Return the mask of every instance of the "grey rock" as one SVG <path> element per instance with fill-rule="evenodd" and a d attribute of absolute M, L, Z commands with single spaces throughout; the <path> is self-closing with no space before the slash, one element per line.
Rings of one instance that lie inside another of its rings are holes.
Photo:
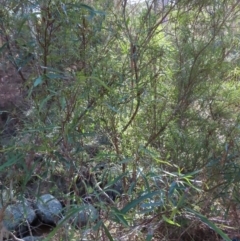
<path fill-rule="evenodd" d="M 100 144 L 98 145 L 104 145 L 104 146 L 108 145 L 106 146 L 112 145 L 112 144 L 109 138 L 106 134 L 98 134 L 95 138 L 96 142 Z"/>
<path fill-rule="evenodd" d="M 41 196 L 40 196 L 37 201 L 35 205 L 36 207 L 36 211 L 37 215 L 39 218 L 43 223 L 56 225 L 59 220 L 60 220 L 61 216 L 62 208 L 63 208 L 61 203 L 53 196 L 49 194 L 45 194 Z"/>
<path fill-rule="evenodd" d="M 34 236 L 28 236 L 21 239 L 24 241 L 40 241 L 44 239 L 44 237 Z"/>
<path fill-rule="evenodd" d="M 110 198 L 114 201 L 116 200 L 116 198 L 122 194 L 123 194 L 123 179 L 118 177 L 122 176 L 121 175 L 121 171 L 120 173 L 121 167 L 117 165 L 115 165 L 111 167 L 109 166 L 108 168 L 108 164 L 104 163 L 100 163 L 96 165 L 96 170 L 101 170 L 97 173 L 101 172 L 103 172 L 102 173 L 101 177 L 97 176 L 99 182 L 100 181 L 102 184 L 102 186 L 104 190 Z M 111 185 L 109 184 L 112 182 L 113 182 Z"/>
<path fill-rule="evenodd" d="M 28 222 L 30 224 L 36 219 L 36 215 L 30 203 L 26 200 L 23 201 L 25 202 L 18 202 L 15 204 L 10 205 L 6 208 L 3 222 L 5 227 L 10 231 L 16 230 L 18 226 L 25 226 L 26 222 Z"/>
<path fill-rule="evenodd" d="M 110 186 L 106 192 L 110 198 L 114 201 L 116 200 L 116 198 L 122 194 L 123 194 L 123 184 L 122 179 L 121 179 L 117 181 L 112 185 Z"/>
<path fill-rule="evenodd" d="M 71 217 L 70 222 L 73 225 L 77 228 L 80 228 L 86 226 L 86 225 L 95 221 L 99 218 L 99 215 L 97 210 L 93 205 L 89 204 L 84 204 L 84 205 L 77 207 L 73 208 L 76 209 L 77 213 L 76 213 Z"/>

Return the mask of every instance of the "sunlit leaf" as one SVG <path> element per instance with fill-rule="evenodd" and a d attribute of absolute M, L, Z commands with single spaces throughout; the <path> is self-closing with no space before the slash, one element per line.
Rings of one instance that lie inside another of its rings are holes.
<path fill-rule="evenodd" d="M 180 227 L 180 225 L 172 220 L 167 218 L 165 215 L 162 215 L 163 220 L 168 223 L 172 225 L 174 225 Z"/>

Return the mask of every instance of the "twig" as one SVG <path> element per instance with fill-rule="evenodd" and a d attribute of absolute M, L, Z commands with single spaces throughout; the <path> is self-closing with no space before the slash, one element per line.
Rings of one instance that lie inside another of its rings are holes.
<path fill-rule="evenodd" d="M 104 196 L 107 200 L 108 201 L 113 205 L 115 204 L 113 200 L 110 198 L 106 192 L 104 192 L 97 182 L 96 178 L 95 178 L 94 174 L 91 174 L 91 180 L 94 186 L 97 190 L 98 191 Z"/>

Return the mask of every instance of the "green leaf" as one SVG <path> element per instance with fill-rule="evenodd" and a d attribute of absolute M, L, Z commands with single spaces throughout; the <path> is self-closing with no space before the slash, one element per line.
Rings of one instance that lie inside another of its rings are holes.
<path fill-rule="evenodd" d="M 147 234 L 147 236 L 146 241 L 151 241 L 153 237 L 153 235 L 151 234 Z"/>
<path fill-rule="evenodd" d="M 176 182 L 175 181 L 173 182 L 172 183 L 169 189 L 168 194 L 170 198 L 173 194 L 175 190 L 178 186 Z"/>
<path fill-rule="evenodd" d="M 167 161 L 161 160 L 155 156 L 157 156 L 157 154 L 153 152 L 142 146 L 138 149 L 144 152 L 145 154 L 149 154 L 158 164 L 165 164 L 171 166 L 173 165 Z"/>
<path fill-rule="evenodd" d="M 92 76 L 90 78 L 95 80 L 99 82 L 103 87 L 109 91 L 111 91 L 111 87 L 110 89 L 103 81 L 96 77 Z"/>
<path fill-rule="evenodd" d="M 162 215 L 163 220 L 168 223 L 172 225 L 174 225 L 180 227 L 180 225 L 172 220 L 167 218 L 165 215 Z"/>
<path fill-rule="evenodd" d="M 172 210 L 170 217 L 171 220 L 174 218 L 179 211 L 178 207 L 174 207 Z"/>
<path fill-rule="evenodd" d="M 97 77 L 93 76 L 90 76 L 88 77 L 82 74 L 82 72 L 78 72 L 76 76 L 77 76 L 77 81 L 78 79 L 79 83 L 86 81 L 85 80 L 90 78 L 97 81 L 98 82 L 106 89 L 109 91 L 111 91 L 111 88 L 107 86 L 104 82 Z"/>
<path fill-rule="evenodd" d="M 152 211 L 157 207 L 162 207 L 164 206 L 164 202 L 160 201 L 155 202 L 145 203 L 141 204 L 141 208 L 144 210 L 140 212 L 142 213 L 147 213 Z"/>
<path fill-rule="evenodd" d="M 66 102 L 67 104 L 66 99 L 64 96 L 60 98 L 60 101 L 62 110 L 64 110 L 66 106 Z"/>
<path fill-rule="evenodd" d="M 150 192 L 150 186 L 148 180 L 145 175 L 140 168 L 138 168 L 138 172 L 142 177 L 144 181 L 148 192 Z"/>
<path fill-rule="evenodd" d="M 103 222 L 102 225 L 105 231 L 105 233 L 110 241 L 114 241 L 109 231 L 105 225 L 104 224 Z"/>
<path fill-rule="evenodd" d="M 7 43 L 3 44 L 0 48 L 0 52 L 1 54 L 6 47 L 7 47 Z"/>
<path fill-rule="evenodd" d="M 21 32 L 24 25 L 28 19 L 28 17 L 30 16 L 26 15 L 22 17 L 20 21 L 18 27 L 17 25 L 18 34 Z"/>
<path fill-rule="evenodd" d="M 3 162 L 5 163 L 0 166 L 0 171 L 1 171 L 8 167 L 14 165 L 12 164 L 16 164 L 19 160 L 19 158 L 14 158 L 14 157 L 10 159 L 6 162 Z"/>
<path fill-rule="evenodd" d="M 50 95 L 48 96 L 40 103 L 39 110 L 42 110 L 45 105 L 46 105 L 49 100 L 52 100 L 50 99 L 54 96 Z"/>
<path fill-rule="evenodd" d="M 214 223 L 207 219 L 207 217 L 191 209 L 187 208 L 186 208 L 188 211 L 192 213 L 199 218 L 200 218 L 201 221 L 206 224 L 222 237 L 225 241 L 231 241 L 231 240 L 222 230 L 217 227 Z"/>
<path fill-rule="evenodd" d="M 63 75 L 55 73 L 49 73 L 45 76 L 48 77 L 50 79 L 60 79 L 64 76 Z"/>
<path fill-rule="evenodd" d="M 111 211 L 112 214 L 114 218 L 113 220 L 117 222 L 118 223 L 120 223 L 126 226 L 128 226 L 128 222 L 127 221 L 124 217 L 124 214 L 116 208 L 113 207 Z"/>
<path fill-rule="evenodd" d="M 115 107 L 110 105 L 106 103 L 106 107 L 107 105 L 109 109 L 116 113 L 119 113 L 119 110 L 115 108 Z"/>
<path fill-rule="evenodd" d="M 42 84 L 43 80 L 41 76 L 39 76 L 35 81 L 33 85 L 33 87 L 37 87 L 38 85 Z"/>
<path fill-rule="evenodd" d="M 151 198 L 156 195 L 159 194 L 159 191 L 154 191 L 156 192 L 148 193 L 146 194 L 139 197 L 140 198 L 135 199 L 129 203 L 123 208 L 122 208 L 120 212 L 122 212 L 124 214 L 126 213 L 131 209 L 137 206 L 139 203 L 148 198 Z"/>
<path fill-rule="evenodd" d="M 104 190 L 108 189 L 109 188 L 114 184 L 118 182 L 120 180 L 125 176 L 126 176 L 127 173 L 124 173 L 115 178 L 107 184 L 104 188 Z"/>

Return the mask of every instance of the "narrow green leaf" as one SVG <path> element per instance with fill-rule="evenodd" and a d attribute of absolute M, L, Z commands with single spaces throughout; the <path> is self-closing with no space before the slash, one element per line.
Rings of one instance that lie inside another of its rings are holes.
<path fill-rule="evenodd" d="M 165 164 L 169 166 L 172 166 L 169 162 L 161 160 L 153 156 L 152 157 L 158 164 L 162 163 L 160 164 Z"/>
<path fill-rule="evenodd" d="M 168 219 L 165 215 L 162 215 L 163 220 L 168 223 L 172 225 L 174 225 L 180 227 L 180 225 L 172 220 Z"/>
<path fill-rule="evenodd" d="M 35 87 L 31 86 L 28 92 L 28 96 L 27 96 L 29 99 L 32 94 L 34 88 Z"/>
<path fill-rule="evenodd" d="M 109 231 L 105 225 L 104 224 L 103 222 L 102 225 L 105 231 L 105 233 L 109 239 L 110 241 L 114 241 Z"/>
<path fill-rule="evenodd" d="M 103 87 L 109 91 L 111 91 L 111 90 L 103 81 L 96 77 L 92 76 L 89 78 L 91 78 L 99 82 Z"/>
<path fill-rule="evenodd" d="M 100 220 L 96 223 L 97 224 L 93 226 L 93 230 L 95 231 L 99 230 L 99 229 L 102 225 L 103 221 L 101 220 Z"/>
<path fill-rule="evenodd" d="M 150 186 L 148 180 L 140 168 L 138 168 L 138 172 L 142 177 L 144 181 L 148 192 L 152 191 L 150 190 Z"/>
<path fill-rule="evenodd" d="M 153 211 L 157 208 L 162 207 L 164 206 L 164 202 L 160 201 L 156 202 L 154 202 L 144 203 L 140 204 L 141 211 L 139 213 L 145 214 L 149 213 Z"/>
<path fill-rule="evenodd" d="M 42 83 L 43 81 L 41 76 L 39 76 L 35 81 L 33 85 L 35 87 L 36 87 Z"/>
<path fill-rule="evenodd" d="M 50 79 L 60 79 L 64 76 L 63 75 L 55 73 L 49 73 L 45 76 L 48 77 Z"/>
<path fill-rule="evenodd" d="M 155 195 L 159 194 L 159 191 L 155 191 L 155 192 L 145 194 L 145 195 L 138 197 L 140 198 L 135 199 L 129 203 L 123 208 L 122 208 L 120 212 L 122 212 L 124 214 L 126 213 L 131 209 L 137 206 L 139 203 L 148 198 L 152 198 Z"/>
<path fill-rule="evenodd" d="M 126 158 L 124 159 L 120 162 L 118 163 L 121 164 L 128 163 L 132 161 L 134 159 L 132 158 Z"/>
<path fill-rule="evenodd" d="M 151 234 L 147 234 L 147 236 L 146 241 L 151 241 L 153 237 L 153 235 Z"/>
<path fill-rule="evenodd" d="M 0 53 L 4 51 L 3 50 L 7 47 L 7 43 L 3 44 L 0 48 Z"/>
<path fill-rule="evenodd" d="M 171 220 L 174 218 L 179 211 L 180 210 L 176 207 L 175 206 L 172 210 L 170 217 Z"/>
<path fill-rule="evenodd" d="M 42 110 L 45 105 L 52 97 L 52 95 L 51 95 L 49 96 L 48 96 L 42 101 L 40 105 L 39 110 Z"/>
<path fill-rule="evenodd" d="M 192 178 L 193 176 L 201 172 L 203 170 L 199 169 L 201 170 L 198 170 L 184 174 L 181 174 L 183 178 L 188 177 Z"/>
<path fill-rule="evenodd" d="M 10 159 L 6 162 L 0 166 L 0 171 L 1 171 L 8 167 L 13 165 L 13 164 L 17 163 L 19 159 L 17 158 L 14 159 L 13 157 L 12 159 Z"/>
<path fill-rule="evenodd" d="M 104 190 L 108 189 L 109 188 L 114 184 L 116 183 L 120 180 L 125 176 L 128 174 L 126 173 L 124 173 L 115 178 L 107 184 L 104 188 Z"/>
<path fill-rule="evenodd" d="M 106 102 L 106 107 L 107 105 L 109 109 L 116 113 L 119 113 L 119 110 L 115 108 L 115 107 L 110 105 L 107 103 Z"/>
<path fill-rule="evenodd" d="M 64 96 L 60 98 L 60 101 L 62 110 L 64 110 L 66 106 L 66 102 L 67 104 L 66 99 Z"/>
<path fill-rule="evenodd" d="M 199 218 L 200 218 L 201 221 L 206 224 L 222 237 L 225 241 L 231 241 L 231 239 L 220 229 L 212 222 L 210 220 L 209 221 L 207 217 L 193 210 L 192 209 L 186 208 L 188 211 L 192 213 Z"/>
<path fill-rule="evenodd" d="M 140 150 L 147 154 L 149 154 L 156 162 L 160 164 L 161 162 L 161 164 L 165 164 L 171 166 L 173 165 L 169 163 L 169 162 L 161 160 L 155 156 L 157 156 L 157 154 L 153 152 L 142 146 L 138 149 Z"/>
<path fill-rule="evenodd" d="M 128 223 L 126 219 L 124 218 L 124 214 L 120 211 L 117 209 L 113 207 L 111 211 L 112 211 L 112 214 L 114 218 L 114 222 L 115 221 L 118 223 L 120 223 L 126 226 L 128 226 Z"/>
<path fill-rule="evenodd" d="M 177 205 L 177 209 L 181 208 L 185 203 L 186 197 L 185 193 L 183 193 L 180 197 L 178 202 Z"/>
<path fill-rule="evenodd" d="M 168 195 L 171 197 L 173 194 L 175 190 L 178 186 L 176 182 L 174 182 L 176 181 L 172 182 L 168 192 Z"/>

